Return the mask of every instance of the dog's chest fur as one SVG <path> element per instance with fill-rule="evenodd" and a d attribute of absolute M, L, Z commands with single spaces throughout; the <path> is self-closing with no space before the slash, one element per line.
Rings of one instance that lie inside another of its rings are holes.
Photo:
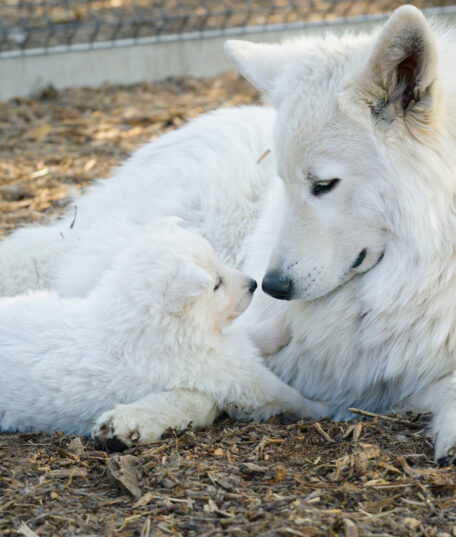
<path fill-rule="evenodd" d="M 452 297 L 456 296 L 456 259 L 446 267 L 424 270 L 420 277 L 416 275 L 416 284 L 410 287 L 410 277 L 407 285 L 388 276 L 390 266 L 379 267 L 369 275 L 353 280 L 327 297 L 312 302 L 290 302 L 289 317 L 292 321 L 293 338 L 287 347 L 269 359 L 269 365 L 285 380 L 307 397 L 330 402 L 333 418 L 342 419 L 350 417 L 349 406 L 379 412 L 400 407 L 404 400 L 423 389 L 430 381 L 439 379 L 454 370 L 456 347 L 456 318 Z M 384 287 L 389 278 L 389 287 Z"/>

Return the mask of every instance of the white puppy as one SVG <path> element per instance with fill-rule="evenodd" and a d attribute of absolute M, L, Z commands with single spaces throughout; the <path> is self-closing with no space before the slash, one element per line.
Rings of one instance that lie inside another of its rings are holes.
<path fill-rule="evenodd" d="M 326 406 L 307 400 L 264 367 L 259 353 L 241 329 L 227 326 L 247 308 L 257 283 L 240 272 L 222 265 L 211 246 L 205 239 L 178 226 L 175 220 L 166 219 L 156 223 L 116 259 L 113 269 L 106 272 L 87 298 L 62 298 L 50 292 L 40 292 L 26 296 L 3 299 L 0 303 L 0 427 L 4 430 L 62 430 L 67 433 L 89 434 L 98 417 L 93 433 L 105 439 L 115 436 L 128 445 L 133 440 L 157 440 L 169 425 L 182 430 L 192 421 L 194 427 L 212 423 L 218 408 L 234 405 L 240 413 L 261 420 L 282 411 L 291 411 L 303 416 L 317 417 L 326 414 Z"/>

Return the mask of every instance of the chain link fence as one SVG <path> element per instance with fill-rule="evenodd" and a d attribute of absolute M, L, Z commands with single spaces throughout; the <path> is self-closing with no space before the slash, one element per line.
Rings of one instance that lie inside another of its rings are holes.
<path fill-rule="evenodd" d="M 93 44 L 103 41 L 115 43 L 120 40 L 129 39 L 137 40 L 155 35 L 157 39 L 173 36 L 177 39 L 182 38 L 189 32 L 223 31 L 235 27 L 255 27 L 289 23 L 326 21 L 343 18 L 356 17 L 388 12 L 404 3 L 394 0 L 161 0 L 157 1 L 141 0 L 0 0 L 0 55 L 5 52 L 22 50 L 26 54 L 29 49 L 47 49 L 61 45 L 68 46 L 80 43 Z M 419 0 L 414 2 L 417 7 L 426 8 L 449 6 L 454 2 L 433 0 Z"/>

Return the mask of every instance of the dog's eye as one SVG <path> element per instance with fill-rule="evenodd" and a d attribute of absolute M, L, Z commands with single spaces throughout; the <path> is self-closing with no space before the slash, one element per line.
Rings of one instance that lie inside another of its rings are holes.
<path fill-rule="evenodd" d="M 324 194 L 330 191 L 339 183 L 340 179 L 336 178 L 333 179 L 325 181 L 323 181 L 314 182 L 312 185 L 312 195 L 317 196 L 323 195 Z"/>
<path fill-rule="evenodd" d="M 218 279 L 214 287 L 214 291 L 215 291 L 221 286 L 223 282 L 221 278 L 218 278 Z"/>

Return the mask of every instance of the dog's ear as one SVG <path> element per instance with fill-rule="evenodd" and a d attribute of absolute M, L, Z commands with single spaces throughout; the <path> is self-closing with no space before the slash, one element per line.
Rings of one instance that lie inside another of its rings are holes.
<path fill-rule="evenodd" d="M 173 277 L 169 281 L 167 286 L 165 299 L 169 309 L 169 311 L 176 312 L 192 300 L 198 296 L 211 285 L 213 285 L 214 282 L 207 272 L 193 263 L 187 262 L 179 266 Z"/>
<path fill-rule="evenodd" d="M 430 26 L 421 12 L 413 6 L 405 5 L 396 10 L 380 33 L 367 66 L 367 72 L 361 81 L 362 91 L 367 95 L 373 116 L 377 120 L 391 123 L 396 117 L 413 118 L 423 125 L 430 119 L 429 113 L 433 105 L 437 74 L 437 57 L 434 38 Z"/>
<path fill-rule="evenodd" d="M 282 69 L 287 58 L 289 56 L 282 45 L 260 44 L 246 41 L 236 40 L 228 40 L 224 46 L 225 53 L 242 75 L 250 81 L 256 88 L 270 96 L 275 88 L 274 82 Z"/>

